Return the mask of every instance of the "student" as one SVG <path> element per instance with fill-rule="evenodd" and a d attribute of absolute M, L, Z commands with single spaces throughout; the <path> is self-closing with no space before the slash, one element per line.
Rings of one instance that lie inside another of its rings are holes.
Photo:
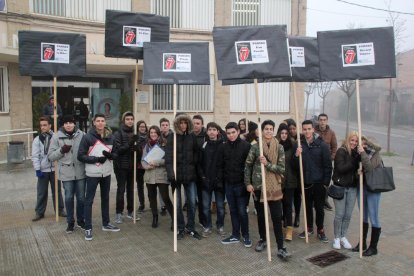
<path fill-rule="evenodd" d="M 138 137 L 137 146 L 137 165 L 136 170 L 137 170 L 136 174 L 137 190 L 139 202 L 138 214 L 142 214 L 144 212 L 145 208 L 144 182 L 144 176 L 145 170 L 143 169 L 140 161 L 142 157 L 142 150 L 145 145 L 147 142 L 147 138 L 148 128 L 146 123 L 142 120 L 141 120 L 137 122 L 137 133 Z"/>
<path fill-rule="evenodd" d="M 243 238 L 244 247 L 251 247 L 252 243 L 250 239 L 248 221 L 248 216 L 246 211 L 247 191 L 244 182 L 244 177 L 245 161 L 250 149 L 250 144 L 240 138 L 240 130 L 236 122 L 230 122 L 225 126 L 228 141 L 220 145 L 218 150 L 217 169 L 218 185 L 219 187 L 224 185 L 226 197 L 227 199 L 230 211 L 232 226 L 232 232 L 230 236 L 222 240 L 222 244 L 231 244 L 240 242 L 240 231 Z"/>
<path fill-rule="evenodd" d="M 161 134 L 164 137 L 165 141 L 166 143 L 169 135 L 173 134 L 172 130 L 170 128 L 170 121 L 166 118 L 161 118 L 159 121 L 160 128 Z M 161 210 L 160 214 L 162 215 L 160 216 L 165 216 L 167 212 L 167 210 L 165 204 L 162 199 L 162 196 L 159 194 L 158 198 L 160 203 Z"/>

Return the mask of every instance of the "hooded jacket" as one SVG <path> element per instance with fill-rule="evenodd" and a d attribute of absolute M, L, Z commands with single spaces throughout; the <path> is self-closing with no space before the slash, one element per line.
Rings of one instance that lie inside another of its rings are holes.
<path fill-rule="evenodd" d="M 134 147 L 134 143 L 132 143 L 133 135 L 133 127 L 129 127 L 125 125 L 125 119 L 126 115 L 131 114 L 130 112 L 125 112 L 122 116 L 122 124 L 120 129 L 114 133 L 114 147 L 117 149 L 118 157 L 114 163 L 116 168 L 124 169 L 128 170 L 132 170 L 133 166 Z"/>
<path fill-rule="evenodd" d="M 49 150 L 48 155 L 49 160 L 54 161 L 58 161 L 58 179 L 62 181 L 66 181 L 77 180 L 86 178 L 85 169 L 85 164 L 79 161 L 77 157 L 78 152 L 80 143 L 84 135 L 84 132 L 80 130 L 75 128 L 73 135 L 67 135 L 63 127 L 59 129 L 58 134 L 54 134 L 51 143 Z M 70 145 L 72 146 L 69 152 L 65 153 L 61 153 L 61 147 L 64 145 Z"/>
<path fill-rule="evenodd" d="M 199 153 L 199 157 L 198 176 L 202 179 L 203 185 L 203 189 L 210 191 L 217 187 L 217 160 L 218 150 L 219 146 L 224 142 L 220 137 L 216 140 L 211 140 L 207 138 L 207 139 L 202 146 Z"/>
<path fill-rule="evenodd" d="M 167 172 L 168 180 L 176 179 L 177 183 L 182 183 L 186 184 L 197 180 L 196 170 L 198 159 L 198 151 L 196 137 L 192 135 L 193 127 L 191 117 L 185 114 L 181 114 L 176 117 L 173 124 L 176 135 L 176 155 L 177 169 L 176 174 L 174 174 L 173 167 L 173 160 L 174 156 L 173 147 L 174 135 L 169 135 L 168 138 L 166 150 L 165 161 Z M 187 121 L 187 131 L 183 132 L 180 129 L 179 125 L 182 120 Z"/>
<path fill-rule="evenodd" d="M 51 163 L 47 156 L 49 150 L 51 138 L 54 132 L 50 131 L 46 134 L 41 134 L 34 139 L 32 145 L 32 160 L 33 166 L 35 170 L 40 170 L 43 172 L 53 172 L 54 170 L 54 165 L 52 161 Z"/>

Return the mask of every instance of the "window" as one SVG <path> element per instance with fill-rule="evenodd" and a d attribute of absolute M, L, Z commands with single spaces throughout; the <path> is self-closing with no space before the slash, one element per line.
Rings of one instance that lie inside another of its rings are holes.
<path fill-rule="evenodd" d="M 9 111 L 9 103 L 8 80 L 7 67 L 1 66 L 0 67 L 0 113 L 8 113 Z"/>
<path fill-rule="evenodd" d="M 0 0 L 0 12 L 7 12 L 7 5 L 6 0 Z"/>
<path fill-rule="evenodd" d="M 213 111 L 214 85 L 181 85 L 177 85 L 177 111 L 190 112 L 209 112 Z M 152 94 L 152 111 L 173 111 L 173 85 L 153 85 Z M 214 76 L 210 76 L 211 83 L 214 84 Z"/>
<path fill-rule="evenodd" d="M 233 9 L 232 26 L 258 25 L 260 22 L 260 0 L 233 0 Z"/>

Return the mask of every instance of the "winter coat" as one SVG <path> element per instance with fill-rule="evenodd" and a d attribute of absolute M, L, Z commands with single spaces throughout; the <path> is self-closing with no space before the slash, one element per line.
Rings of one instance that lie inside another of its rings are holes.
<path fill-rule="evenodd" d="M 225 183 L 229 185 L 244 184 L 244 178 L 245 162 L 251 146 L 249 143 L 239 137 L 234 141 L 228 141 L 220 145 L 218 150 L 217 169 L 218 185 L 222 185 Z"/>
<path fill-rule="evenodd" d="M 334 167 L 332 179 L 334 184 L 340 186 L 349 188 L 350 187 L 357 187 L 358 181 L 358 171 L 360 159 L 360 155 L 358 154 L 356 150 L 352 150 L 350 155 L 344 145 L 337 150 L 334 162 Z"/>
<path fill-rule="evenodd" d="M 337 142 L 336 135 L 334 131 L 327 125 L 325 130 L 324 131 L 320 130 L 320 128 L 318 124 L 315 128 L 315 132 L 321 136 L 323 140 L 329 147 L 330 152 L 331 160 L 334 160 L 335 159 L 335 155 L 338 147 Z"/>
<path fill-rule="evenodd" d="M 53 136 L 53 132 L 51 130 L 48 135 L 42 136 L 44 134 L 41 134 L 34 139 L 32 145 L 32 160 L 33 166 L 35 170 L 40 170 L 43 172 L 50 172 L 54 171 L 54 163 L 49 160 L 47 155 L 49 150 L 51 138 Z M 45 145 L 46 143 L 46 147 L 45 149 Z"/>
<path fill-rule="evenodd" d="M 86 135 L 82 138 L 79 148 L 78 155 L 78 160 L 86 164 L 85 165 L 86 175 L 89 177 L 105 177 L 111 175 L 113 169 L 112 164 L 112 160 L 107 159 L 102 165 L 98 161 L 98 157 L 88 155 L 89 150 L 93 147 L 98 140 L 110 148 L 114 159 L 116 160 L 117 156 L 117 152 L 115 147 L 113 147 L 114 141 L 112 133 L 109 129 L 105 129 L 104 137 L 97 133 L 96 128 L 91 128 Z"/>
<path fill-rule="evenodd" d="M 283 187 L 286 189 L 295 189 L 298 187 L 298 183 L 299 179 L 297 172 L 292 166 L 291 161 L 293 156 L 295 152 L 293 150 L 293 142 L 288 146 L 286 145 L 282 147 L 284 147 L 285 159 L 285 170 L 283 182 Z"/>
<path fill-rule="evenodd" d="M 132 170 L 133 166 L 134 148 L 134 144 L 130 143 L 133 138 L 133 129 L 123 125 L 118 131 L 114 133 L 114 146 L 117 150 L 118 156 L 114 163 L 115 168 L 125 169 L 128 170 Z"/>
<path fill-rule="evenodd" d="M 380 146 L 368 140 L 367 141 L 368 150 L 364 151 L 361 155 L 361 159 L 363 167 L 364 172 L 368 172 L 382 165 L 382 159 L 379 152 L 380 152 L 381 148 Z"/>
<path fill-rule="evenodd" d="M 142 162 L 142 166 L 145 170 L 144 178 L 144 182 L 148 184 L 158 184 L 162 183 L 169 184 L 169 182 L 167 176 L 167 172 L 165 166 L 165 156 L 160 160 L 155 160 L 154 163 L 156 164 L 155 168 L 150 168 L 147 163 L 143 160 L 148 152 L 152 149 L 153 145 L 152 147 L 148 142 L 143 149 L 143 154 L 141 164 Z M 159 147 L 165 151 L 165 144 L 162 145 L 158 144 Z"/>
<path fill-rule="evenodd" d="M 197 174 L 196 169 L 198 161 L 198 151 L 196 139 L 194 135 L 191 135 L 193 128 L 191 118 L 185 114 L 181 114 L 176 117 L 174 121 L 174 130 L 176 134 L 176 155 L 177 169 L 176 174 L 174 174 L 173 167 L 173 160 L 174 156 L 173 147 L 173 143 L 174 135 L 169 135 L 166 148 L 165 162 L 167 171 L 168 178 L 169 180 L 174 179 L 179 183 L 186 183 L 184 184 L 197 181 Z M 180 129 L 179 126 L 181 120 L 187 120 L 187 131 L 183 133 Z"/>
<path fill-rule="evenodd" d="M 86 178 L 85 169 L 85 164 L 81 162 L 77 159 L 77 155 L 79 148 L 80 143 L 85 133 L 77 128 L 71 136 L 69 136 L 66 134 L 63 128 L 61 128 L 58 133 L 53 135 L 48 155 L 49 160 L 54 161 L 58 161 L 58 179 L 62 181 L 78 180 Z M 63 154 L 60 150 L 63 145 L 70 145 L 72 146 L 69 152 Z"/>
<path fill-rule="evenodd" d="M 219 145 L 223 143 L 223 139 L 215 140 L 211 140 L 207 139 L 202 146 L 199 153 L 199 159 L 198 174 L 202 181 L 202 186 L 204 190 L 210 191 L 217 187 L 217 157 Z"/>
<path fill-rule="evenodd" d="M 314 139 L 309 145 L 305 139 L 301 139 L 302 151 L 303 168 L 304 180 L 305 186 L 309 186 L 316 183 L 323 184 L 328 187 L 331 179 L 332 169 L 332 163 L 330 157 L 329 147 L 322 139 L 318 134 L 314 134 Z M 293 153 L 292 160 L 292 165 L 295 169 L 295 170 L 299 171 L 299 158 Z M 292 152 L 296 153 L 297 145 L 295 145 Z"/>
<path fill-rule="evenodd" d="M 47 116 L 53 116 L 54 114 L 54 105 L 52 105 L 48 103 L 43 106 L 42 115 Z M 61 107 L 58 103 L 57 105 L 57 114 L 60 118 L 63 115 Z"/>

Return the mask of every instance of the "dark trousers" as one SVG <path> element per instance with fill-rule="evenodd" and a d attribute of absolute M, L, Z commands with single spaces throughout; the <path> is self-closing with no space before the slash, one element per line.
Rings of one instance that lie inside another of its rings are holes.
<path fill-rule="evenodd" d="M 282 199 L 277 201 L 268 201 L 268 205 L 270 210 L 271 217 L 273 224 L 274 233 L 276 240 L 278 248 L 279 249 L 283 248 L 283 242 L 282 219 Z M 265 215 L 264 210 L 264 203 L 260 202 L 261 192 L 260 190 L 255 190 L 255 198 L 254 202 L 257 213 L 257 218 L 259 231 L 260 239 L 266 241 Z"/>
<path fill-rule="evenodd" d="M 54 209 L 56 212 L 55 199 L 55 176 L 54 172 L 43 172 L 44 176 L 42 177 L 38 177 L 37 186 L 37 201 L 35 209 L 36 214 L 43 216 L 45 212 L 47 206 L 48 196 L 48 187 L 50 182 L 53 197 L 52 200 Z M 61 190 L 61 183 L 62 182 L 58 181 L 58 198 L 59 212 L 63 211 L 64 205 Z"/>
<path fill-rule="evenodd" d="M 117 181 L 116 206 L 116 213 L 122 213 L 124 209 L 124 198 L 125 192 L 126 190 L 127 205 L 127 209 L 128 213 L 134 212 L 133 211 L 133 196 L 134 198 L 133 189 L 133 171 L 128 169 L 123 169 L 117 168 L 116 170 L 115 168 L 115 173 Z"/>
<path fill-rule="evenodd" d="M 217 216 L 216 225 L 217 229 L 218 229 L 224 226 L 224 219 L 225 215 L 224 206 L 224 194 L 222 190 L 214 190 L 212 191 L 205 189 L 202 190 L 203 198 L 203 208 L 204 216 L 206 220 L 206 224 L 204 224 L 204 227 L 212 229 L 211 207 L 211 202 L 213 193 L 214 193 L 217 211 Z"/>
<path fill-rule="evenodd" d="M 292 220 L 292 206 L 295 189 L 293 189 L 285 188 L 283 191 L 283 201 L 282 199 L 283 205 L 283 216 L 286 221 L 286 225 L 284 226 L 291 226 L 293 225 Z"/>
<path fill-rule="evenodd" d="M 178 185 L 176 192 L 177 200 L 177 226 L 179 231 L 187 230 L 191 232 L 195 230 L 195 214 L 196 206 L 197 188 L 195 182 L 191 182 L 186 184 Z M 183 211 L 182 209 L 182 205 L 181 190 L 184 186 L 185 195 L 187 196 L 187 224 L 185 224 Z M 173 192 L 174 194 L 174 189 Z"/>
<path fill-rule="evenodd" d="M 78 225 L 84 222 L 84 208 L 85 194 L 86 178 L 82 179 L 66 181 L 62 181 L 65 192 L 65 202 L 67 213 L 67 223 L 75 223 L 74 214 L 74 199 L 76 195 L 76 213 L 77 221 Z"/>
<path fill-rule="evenodd" d="M 299 187 L 295 188 L 294 191 L 294 200 L 295 216 L 299 216 L 300 214 L 302 200 L 301 195 L 301 187 L 299 182 Z"/>
<path fill-rule="evenodd" d="M 200 179 L 198 179 L 196 183 L 197 187 L 197 204 L 199 221 L 205 228 L 206 226 L 206 219 L 203 210 L 203 181 Z"/>
<path fill-rule="evenodd" d="M 92 208 L 93 202 L 98 184 L 100 184 L 101 200 L 102 226 L 107 226 L 110 220 L 109 217 L 109 197 L 111 177 L 110 175 L 105 177 L 87 177 L 86 182 L 86 191 L 84 212 L 85 222 L 85 229 L 88 230 L 92 229 Z"/>
<path fill-rule="evenodd" d="M 246 211 L 247 191 L 244 183 L 232 185 L 226 184 L 225 189 L 226 196 L 230 211 L 232 226 L 232 236 L 237 237 L 235 238 L 240 238 L 240 230 L 244 238 L 249 238 L 248 216 Z"/>
<path fill-rule="evenodd" d="M 157 198 L 157 186 L 159 191 L 159 192 L 167 210 L 171 217 L 172 219 L 173 215 L 173 206 L 169 196 L 169 184 L 159 183 L 161 184 L 151 184 L 147 183 L 146 186 L 147 186 L 148 196 L 150 204 L 150 207 L 153 215 L 158 215 Z"/>
<path fill-rule="evenodd" d="M 137 169 L 136 174 L 137 188 L 138 196 L 140 207 L 145 207 L 145 203 L 144 188 L 144 178 L 145 170 L 143 169 Z"/>
<path fill-rule="evenodd" d="M 323 229 L 324 217 L 324 212 L 325 196 L 326 190 L 323 184 L 319 183 L 314 183 L 316 184 L 305 185 L 306 189 L 305 188 L 306 211 L 308 228 L 313 229 L 313 208 L 315 208 L 316 217 L 316 221 L 315 221 L 318 231 Z"/>

